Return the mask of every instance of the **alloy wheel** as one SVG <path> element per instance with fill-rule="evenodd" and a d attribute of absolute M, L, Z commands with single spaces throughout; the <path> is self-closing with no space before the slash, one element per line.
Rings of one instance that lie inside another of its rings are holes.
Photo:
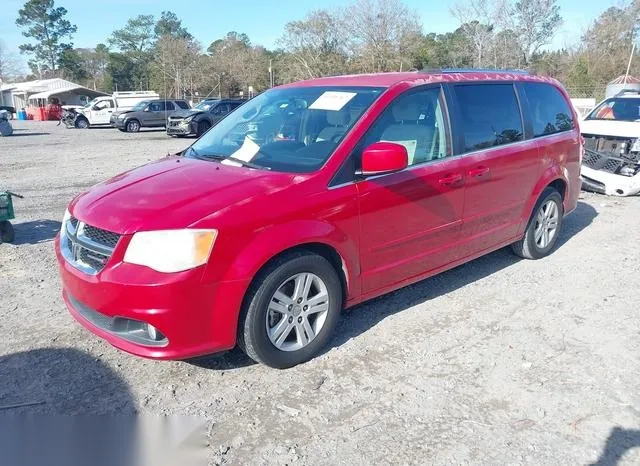
<path fill-rule="evenodd" d="M 329 310 L 329 295 L 327 287 L 323 280 L 313 273 L 299 273 L 284 281 L 278 288 L 270 300 L 268 311 L 266 315 L 266 328 L 269 339 L 276 348 L 283 351 L 297 351 L 307 346 L 318 334 L 322 329 L 326 321 Z"/>
<path fill-rule="evenodd" d="M 539 248 L 544 249 L 552 243 L 557 233 L 559 215 L 558 217 L 559 210 L 555 200 L 549 200 L 541 206 L 536 217 L 535 230 L 535 235 L 534 236 L 536 244 Z"/>

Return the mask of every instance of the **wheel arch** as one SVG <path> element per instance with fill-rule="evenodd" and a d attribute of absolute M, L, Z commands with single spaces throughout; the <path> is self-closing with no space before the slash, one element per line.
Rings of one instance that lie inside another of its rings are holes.
<path fill-rule="evenodd" d="M 533 212 L 535 205 L 545 189 L 551 187 L 558 191 L 562 198 L 565 209 L 566 211 L 566 204 L 568 197 L 568 187 L 569 185 L 566 170 L 558 165 L 553 165 L 546 169 L 535 186 L 526 204 L 521 216 L 521 223 L 520 234 L 524 232 Z"/>
<path fill-rule="evenodd" d="M 346 302 L 349 291 L 349 269 L 344 259 L 337 249 L 326 243 L 314 241 L 300 244 L 290 247 L 276 254 L 266 261 L 257 271 L 252 279 L 252 283 L 261 273 L 265 269 L 272 263 L 282 257 L 297 252 L 309 252 L 325 258 L 331 264 L 339 278 L 341 283 L 343 296 L 343 306 Z"/>

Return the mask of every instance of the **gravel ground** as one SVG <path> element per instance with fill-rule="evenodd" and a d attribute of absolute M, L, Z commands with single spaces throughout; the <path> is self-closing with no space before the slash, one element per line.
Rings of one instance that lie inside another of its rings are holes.
<path fill-rule="evenodd" d="M 598 464 L 640 464 L 640 443 L 640 325 L 635 277 L 640 273 L 640 198 L 610 198 L 584 193 L 576 212 L 567 218 L 557 251 L 541 261 L 521 261 L 505 249 L 433 278 L 354 308 L 345 315 L 330 349 L 310 363 L 282 372 L 255 364 L 238 351 L 187 362 L 158 362 L 140 359 L 115 350 L 76 324 L 63 306 L 52 241 L 68 200 L 98 181 L 186 146 L 190 140 L 169 139 L 161 130 L 128 135 L 112 129 L 68 130 L 51 122 L 14 122 L 15 137 L 0 139 L 0 185 L 26 196 L 16 202 L 16 244 L 0 246 L 0 412 L 81 414 L 130 413 L 191 415 L 206 418 L 210 445 L 207 456 L 213 464 Z"/>

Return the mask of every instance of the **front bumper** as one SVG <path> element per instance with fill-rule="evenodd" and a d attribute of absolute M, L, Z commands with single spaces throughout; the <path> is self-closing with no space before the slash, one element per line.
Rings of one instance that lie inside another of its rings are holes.
<path fill-rule="evenodd" d="M 192 122 L 188 122 L 187 124 L 181 124 L 181 122 L 176 122 L 169 120 L 167 128 L 166 126 L 166 131 L 168 135 L 187 135 L 196 134 L 196 129 Z"/>
<path fill-rule="evenodd" d="M 640 193 L 640 173 L 634 176 L 628 176 L 620 175 L 600 170 L 595 170 L 582 164 L 581 173 L 584 189 L 608 195 L 617 196 L 630 196 Z"/>
<path fill-rule="evenodd" d="M 125 119 L 111 118 L 110 123 L 111 126 L 115 128 L 122 129 L 126 128 L 125 127 Z"/>
<path fill-rule="evenodd" d="M 87 275 L 69 264 L 63 257 L 60 250 L 59 238 L 55 238 L 55 246 L 63 287 L 63 297 L 72 316 L 82 325 L 117 348 L 139 356 L 155 359 L 183 359 L 227 350 L 235 347 L 238 316 L 244 294 L 249 284 L 247 280 L 211 284 L 202 282 L 203 268 L 172 274 L 158 273 L 148 268 L 122 263 L 123 252 L 117 248 L 106 267 L 96 275 Z M 145 344 L 120 332 L 113 322 L 122 319 L 151 324 L 166 337 L 166 341 L 156 345 Z"/>

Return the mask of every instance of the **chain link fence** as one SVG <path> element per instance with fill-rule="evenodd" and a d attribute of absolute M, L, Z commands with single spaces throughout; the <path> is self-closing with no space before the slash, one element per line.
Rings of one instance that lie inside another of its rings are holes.
<path fill-rule="evenodd" d="M 565 88 L 567 92 L 571 98 L 593 98 L 598 102 L 604 99 L 606 91 L 606 82 L 601 84 L 592 85 L 586 86 L 569 86 Z"/>

